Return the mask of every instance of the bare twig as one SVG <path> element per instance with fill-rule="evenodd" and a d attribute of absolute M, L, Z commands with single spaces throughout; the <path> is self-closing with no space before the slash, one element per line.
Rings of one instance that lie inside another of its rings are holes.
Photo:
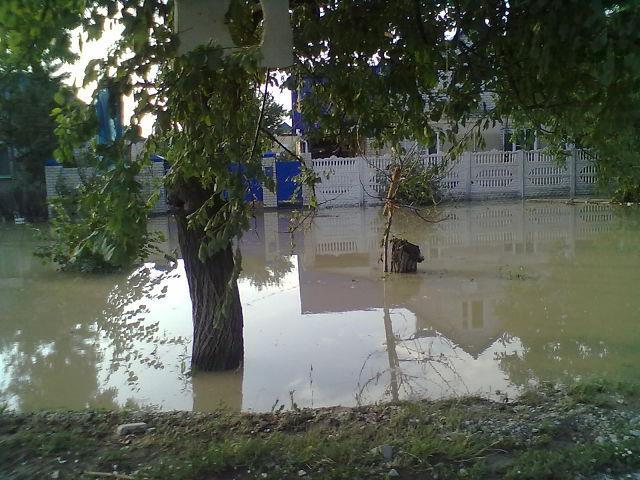
<path fill-rule="evenodd" d="M 297 154 L 293 152 L 281 142 L 278 139 L 274 134 L 264 127 L 260 127 L 260 130 L 270 139 L 279 145 L 282 149 L 293 157 L 302 164 L 305 161 Z"/>
<path fill-rule="evenodd" d="M 263 95 L 262 104 L 260 112 L 255 131 L 251 152 L 249 157 L 249 161 L 253 160 L 257 146 L 260 131 L 262 130 L 262 123 L 268 97 L 268 91 L 270 70 L 267 69 L 265 82 L 265 86 Z"/>
<path fill-rule="evenodd" d="M 116 473 L 102 472 L 87 471 L 83 472 L 83 476 L 84 475 L 103 478 L 112 478 L 122 480 L 133 480 L 134 477 L 127 475 Z"/>

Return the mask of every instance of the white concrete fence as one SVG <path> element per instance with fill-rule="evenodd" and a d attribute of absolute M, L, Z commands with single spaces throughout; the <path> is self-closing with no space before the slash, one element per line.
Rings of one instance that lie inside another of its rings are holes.
<path fill-rule="evenodd" d="M 531 151 L 508 151 L 466 152 L 460 157 L 448 162 L 443 154 L 424 155 L 420 158 L 422 165 L 445 165 L 439 183 L 444 198 L 463 200 L 481 200 L 501 198 L 570 197 L 595 193 L 596 175 L 594 160 L 585 150 L 572 150 L 564 165 L 559 165 L 551 155 L 543 150 Z M 332 207 L 354 205 L 375 205 L 381 203 L 386 184 L 385 174 L 393 160 L 388 156 L 342 158 L 335 157 L 308 160 L 316 174 L 320 176 L 321 182 L 316 185 L 316 196 L 321 206 Z"/>
<path fill-rule="evenodd" d="M 444 173 L 439 182 L 443 196 L 448 199 L 465 200 L 479 200 L 505 198 L 567 197 L 595 194 L 596 174 L 594 161 L 585 150 L 572 150 L 564 165 L 559 165 L 550 154 L 542 150 L 530 151 L 512 151 L 465 152 L 460 158 L 449 161 L 441 154 L 423 155 L 420 160 L 423 165 L 445 165 Z M 393 160 L 388 156 L 358 157 L 336 157 L 312 159 L 307 154 L 305 161 L 321 179 L 314 190 L 320 207 L 360 206 L 377 205 L 382 203 L 386 185 L 385 173 Z M 45 167 L 48 199 L 56 197 L 61 187 L 74 188 L 92 174 L 90 169 L 66 168 L 56 164 Z M 153 210 L 157 214 L 168 212 L 164 187 L 162 180 L 165 173 L 163 162 L 152 162 L 139 177 L 145 191 L 149 193 L 154 188 L 160 188 L 160 197 Z M 265 158 L 262 163 L 266 173 L 273 176 L 274 184 L 278 174 L 278 163 L 275 158 Z M 268 207 L 278 207 L 277 195 L 263 187 L 263 206 Z M 303 203 L 308 204 L 310 193 L 305 187 L 303 191 Z"/>

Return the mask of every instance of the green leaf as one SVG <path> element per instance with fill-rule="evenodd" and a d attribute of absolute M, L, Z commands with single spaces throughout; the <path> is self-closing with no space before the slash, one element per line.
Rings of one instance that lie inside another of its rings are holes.
<path fill-rule="evenodd" d="M 54 94 L 54 100 L 58 105 L 62 106 L 66 103 L 66 99 L 64 94 L 60 91 L 59 91 Z"/>

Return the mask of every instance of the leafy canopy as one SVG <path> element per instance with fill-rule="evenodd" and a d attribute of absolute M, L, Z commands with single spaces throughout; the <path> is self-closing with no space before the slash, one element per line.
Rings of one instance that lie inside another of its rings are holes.
<path fill-rule="evenodd" d="M 320 127 L 314 131 L 337 138 L 370 137 L 395 144 L 408 137 L 430 144 L 438 127 L 460 150 L 475 132 L 506 119 L 520 128 L 531 127 L 558 152 L 569 141 L 593 148 L 599 155 L 600 177 L 638 186 L 640 182 L 639 134 L 640 98 L 640 3 L 636 1 L 471 0 L 455 1 L 402 0 L 393 2 L 337 1 L 298 2 L 294 12 L 298 77 L 291 79 L 291 86 L 299 86 L 306 78 L 311 90 L 302 105 L 305 117 Z M 484 110 L 482 102 L 489 95 L 496 108 Z"/>

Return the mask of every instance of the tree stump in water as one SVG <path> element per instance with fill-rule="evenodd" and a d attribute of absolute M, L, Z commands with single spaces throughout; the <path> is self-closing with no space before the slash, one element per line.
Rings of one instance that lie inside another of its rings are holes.
<path fill-rule="evenodd" d="M 419 246 L 411 243 L 406 240 L 398 238 L 393 238 L 391 241 L 392 250 L 391 261 L 391 272 L 400 273 L 415 273 L 417 270 L 417 263 L 423 262 L 424 258 L 421 253 Z"/>

